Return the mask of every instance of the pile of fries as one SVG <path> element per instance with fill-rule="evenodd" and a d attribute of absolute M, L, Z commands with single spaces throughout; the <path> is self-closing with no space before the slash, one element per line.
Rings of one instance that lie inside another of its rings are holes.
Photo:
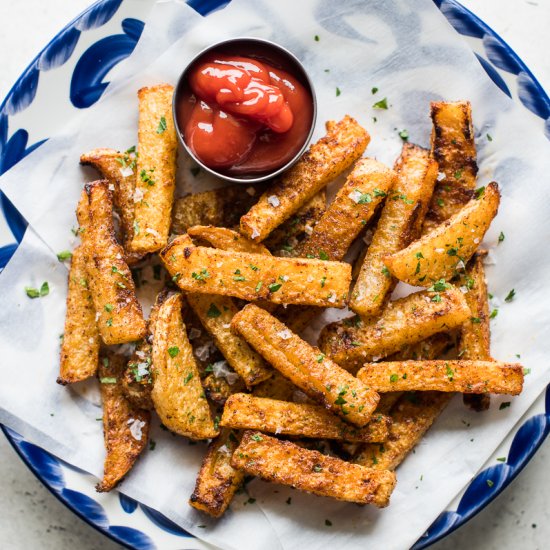
<path fill-rule="evenodd" d="M 81 156 L 81 163 L 95 167 L 104 179 L 85 184 L 77 210 L 81 242 L 72 255 L 59 383 L 72 384 L 97 375 L 100 381 L 107 457 L 98 491 L 109 491 L 126 475 L 147 445 L 152 410 L 169 431 L 193 440 L 211 440 L 189 503 L 214 517 L 221 517 L 247 475 L 348 502 L 386 507 L 396 482 L 395 470 L 458 391 L 467 405 L 480 411 L 489 407 L 489 394 L 520 394 L 523 382 L 523 367 L 491 359 L 488 305 L 481 242 L 498 208 L 500 198 L 497 183 L 476 189 L 476 156 L 469 102 L 431 103 L 433 126 L 431 151 L 406 142 L 393 169 L 363 155 L 371 137 L 351 116 L 326 124 L 327 132 L 290 170 L 267 186 L 232 186 L 175 199 L 177 138 L 171 113 L 173 87 L 164 84 L 139 90 L 138 146 L 123 153 L 99 148 Z M 165 283 L 146 321 L 136 294 L 135 268 L 161 259 L 156 273 Z M 357 315 L 324 326 L 316 348 L 298 335 L 326 308 L 348 307 Z M 372 239 L 352 265 L 344 260 L 353 242 L 370 230 Z M 347 171 L 347 180 L 327 207 L 325 186 Z M 397 300 L 390 299 L 399 280 L 422 289 Z M 124 355 L 120 344 L 133 343 L 131 358 Z"/>

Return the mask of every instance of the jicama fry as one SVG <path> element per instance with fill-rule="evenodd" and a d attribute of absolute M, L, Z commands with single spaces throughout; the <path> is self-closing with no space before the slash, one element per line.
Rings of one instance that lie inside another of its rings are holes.
<path fill-rule="evenodd" d="M 261 356 L 249 346 L 243 338 L 231 332 L 230 325 L 232 318 L 239 310 L 231 298 L 225 296 L 202 294 L 187 294 L 187 301 L 198 317 L 203 325 L 213 338 L 216 345 L 231 366 L 244 381 L 249 389 L 253 386 L 265 380 L 271 376 L 272 372 Z"/>
<path fill-rule="evenodd" d="M 124 251 L 115 239 L 112 215 L 112 201 L 107 180 L 101 180 L 86 185 L 77 210 L 86 265 L 89 276 L 89 285 L 96 312 L 98 330 L 106 345 L 118 344 L 140 340 L 145 335 L 146 327 L 141 307 L 135 295 L 135 287 L 130 270 L 123 258 Z"/>
<path fill-rule="evenodd" d="M 311 234 L 305 241 L 300 251 L 300 256 L 319 258 L 325 260 L 342 260 L 351 244 L 370 220 L 379 205 L 388 194 L 395 183 L 397 176 L 395 172 L 376 160 L 366 158 L 358 161 L 346 181 L 313 229 Z"/>
<path fill-rule="evenodd" d="M 244 473 L 232 467 L 231 462 L 232 454 L 239 444 L 240 436 L 237 432 L 227 430 L 221 430 L 220 434 L 211 442 L 197 478 L 194 491 L 190 498 L 189 503 L 193 507 L 206 513 L 215 518 L 221 517 L 229 505 L 234 495 L 244 481 Z"/>
<path fill-rule="evenodd" d="M 220 227 L 238 227 L 240 217 L 245 214 L 256 201 L 263 191 L 265 185 L 258 183 L 243 190 L 243 185 L 235 185 L 189 195 L 175 200 L 173 204 L 171 233 L 178 235 L 186 233 L 189 227 L 204 225 L 210 225 Z"/>
<path fill-rule="evenodd" d="M 354 164 L 362 155 L 370 140 L 369 134 L 352 118 L 346 115 L 340 122 L 327 122 L 327 135 L 311 146 L 298 162 L 264 192 L 257 203 L 240 219 L 240 230 L 243 235 L 256 242 L 261 242 L 278 226 L 286 220 L 332 180 Z"/>
<path fill-rule="evenodd" d="M 326 193 L 324 188 L 316 194 L 288 219 L 282 224 L 273 230 L 264 242 L 266 246 L 274 255 L 290 257 L 298 256 L 298 249 L 301 244 L 313 230 L 313 228 L 326 209 Z"/>
<path fill-rule="evenodd" d="M 255 243 L 244 237 L 239 233 L 227 228 L 211 226 L 194 226 L 189 228 L 187 232 L 191 237 L 208 242 L 213 247 L 222 250 L 271 255 L 268 249 L 263 245 L 259 243 Z"/>
<path fill-rule="evenodd" d="M 201 384 L 199 371 L 193 355 L 193 351 L 188 339 L 182 317 L 182 297 L 180 293 L 169 296 L 160 307 L 155 325 L 152 358 L 153 356 L 153 383 L 152 398 L 156 411 L 164 425 L 173 432 L 194 439 L 208 439 L 217 435 L 218 431 L 214 426 L 212 415 Z"/>
<path fill-rule="evenodd" d="M 345 422 L 319 405 L 289 402 L 266 398 L 262 398 L 243 393 L 236 393 L 229 397 L 225 405 L 220 423 L 221 426 L 238 429 L 251 429 L 271 433 L 309 438 L 332 439 L 354 442 L 380 442 L 386 439 L 390 422 L 388 418 L 382 415 L 377 415 L 372 418 L 369 424 L 363 428 L 357 428 Z"/>
<path fill-rule="evenodd" d="M 459 338 L 458 353 L 459 358 L 463 360 L 490 360 L 490 327 L 489 308 L 482 254 L 475 254 L 471 261 L 468 265 L 463 280 L 467 290 L 465 297 L 471 312 L 470 318 L 462 325 Z M 463 399 L 465 404 L 474 410 L 480 411 L 487 410 L 490 405 L 490 396 L 486 394 L 464 394 Z"/>
<path fill-rule="evenodd" d="M 492 182 L 479 195 L 453 216 L 418 240 L 413 242 L 406 248 L 385 257 L 384 261 L 390 272 L 400 280 L 412 285 L 424 286 L 429 287 L 436 281 L 443 279 L 448 280 L 455 276 L 459 275 L 478 247 L 497 212 L 500 200 L 500 196 L 497 183 Z"/>
<path fill-rule="evenodd" d="M 384 256 L 402 249 L 419 236 L 420 232 L 437 177 L 437 163 L 429 157 L 428 151 L 414 144 L 405 143 L 400 157 L 394 167 L 398 176 L 397 183 L 385 203 L 370 245 L 368 249 L 351 295 L 350 308 L 357 313 L 366 317 L 379 314 L 397 283 L 396 279 L 391 276 L 383 261 Z"/>
<path fill-rule="evenodd" d="M 171 219 L 171 214 L 175 185 L 177 140 L 172 113 L 172 105 L 173 87 L 167 84 L 162 84 L 157 86 L 141 88 L 138 92 L 139 108 L 137 175 L 134 196 L 135 204 L 133 226 L 133 236 L 127 247 L 130 251 L 141 254 L 158 251 L 167 243 Z"/>
<path fill-rule="evenodd" d="M 297 387 L 287 378 L 278 371 L 273 368 L 273 373 L 270 378 L 262 382 L 253 388 L 253 396 L 262 397 L 284 401 L 293 401 L 296 391 L 299 391 Z"/>
<path fill-rule="evenodd" d="M 431 153 L 433 157 L 439 164 L 439 170 L 442 175 L 438 180 L 424 226 L 424 232 L 428 232 L 458 212 L 469 200 L 473 198 L 477 175 L 476 152 L 470 102 L 466 101 L 456 102 L 431 102 L 431 116 L 433 123 L 431 142 Z"/>
<path fill-rule="evenodd" d="M 95 317 L 96 313 L 88 286 L 88 277 L 83 249 L 80 245 L 73 252 L 68 279 L 67 305 L 64 331 L 60 357 L 60 372 L 56 382 L 63 385 L 84 380 L 94 375 L 97 370 L 100 343 L 100 339 Z"/>
<path fill-rule="evenodd" d="M 390 434 L 387 440 L 381 444 L 371 443 L 364 446 L 354 458 L 353 462 L 370 468 L 385 470 L 394 470 L 421 439 L 454 395 L 453 393 L 431 392 L 417 392 L 403 395 L 391 410 L 392 423 L 390 427 Z"/>
<path fill-rule="evenodd" d="M 239 377 L 235 382 L 231 384 L 223 377 L 218 377 L 213 374 L 209 374 L 204 378 L 202 380 L 202 384 L 208 398 L 217 405 L 223 406 L 228 398 L 233 394 L 237 392 L 241 392 L 246 390 L 246 386 L 243 380 Z"/>
<path fill-rule="evenodd" d="M 160 252 L 160 256 L 173 279 L 180 288 L 191 293 L 215 294 L 232 296 L 251 301 L 263 299 L 276 303 L 313 305 L 329 307 L 344 307 L 351 278 L 350 264 L 310 259 L 283 258 L 239 252 L 230 252 L 207 247 L 194 246 L 189 237 L 185 235 L 177 238 Z"/>
<path fill-rule="evenodd" d="M 354 425 L 362 427 L 367 424 L 378 402 L 378 395 L 363 385 L 358 380 L 321 353 L 318 349 L 311 346 L 294 334 L 283 324 L 267 312 L 253 304 L 249 304 L 232 319 L 232 329 L 240 334 L 272 365 L 304 392 L 325 407 Z"/>
<path fill-rule="evenodd" d="M 442 292 L 422 291 L 388 303 L 378 318 L 362 320 L 357 316 L 330 324 L 323 328 L 319 338 L 319 345 L 322 351 L 343 367 L 352 369 L 376 358 L 381 358 L 398 351 L 405 346 L 421 341 L 436 333 L 447 331 L 462 324 L 471 314 L 462 292 L 448 284 L 442 283 L 436 288 Z"/>
<path fill-rule="evenodd" d="M 80 164 L 92 166 L 98 170 L 104 179 L 109 180 L 109 186 L 112 191 L 114 207 L 119 215 L 123 246 L 126 248 L 133 235 L 134 209 L 135 202 L 134 197 L 136 181 L 136 166 L 137 158 L 134 146 L 123 153 L 111 149 L 101 148 L 92 150 L 80 156 Z M 143 256 L 125 250 L 125 259 L 128 265 L 133 265 Z"/>
<path fill-rule="evenodd" d="M 367 364 L 357 372 L 357 377 L 370 387 L 379 392 L 406 391 L 432 391 L 474 393 L 488 393 L 517 395 L 521 392 L 523 384 L 523 367 L 518 364 L 489 361 L 467 360 L 433 360 L 431 361 L 406 361 L 373 363 Z"/>
<path fill-rule="evenodd" d="M 232 465 L 251 475 L 259 476 L 264 480 L 291 486 L 303 491 L 344 501 L 362 504 L 372 504 L 378 507 L 386 507 L 396 482 L 395 473 L 383 470 L 376 470 L 324 455 L 317 451 L 305 449 L 287 441 L 282 441 L 258 432 L 246 431 L 232 458 Z"/>
<path fill-rule="evenodd" d="M 125 365 L 125 360 L 123 356 L 110 354 L 101 359 L 101 363 L 99 367 L 99 376 L 103 406 L 103 422 L 106 453 L 103 479 L 95 486 L 98 492 L 110 491 L 128 473 L 147 444 L 150 424 L 150 413 L 131 405 L 124 395 L 121 384 L 121 379 Z"/>

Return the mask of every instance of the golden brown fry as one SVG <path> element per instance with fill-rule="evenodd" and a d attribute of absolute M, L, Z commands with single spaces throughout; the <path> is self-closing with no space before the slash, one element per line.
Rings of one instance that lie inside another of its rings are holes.
<path fill-rule="evenodd" d="M 264 432 L 310 438 L 333 439 L 354 442 L 380 442 L 385 440 L 388 434 L 389 418 L 382 415 L 375 415 L 367 426 L 363 428 L 357 428 L 345 422 L 319 405 L 289 402 L 266 398 L 255 397 L 249 394 L 237 393 L 229 397 L 225 405 L 220 423 L 221 426 L 238 429 L 247 429 L 260 430 Z"/>
<path fill-rule="evenodd" d="M 298 256 L 298 249 L 300 245 L 312 231 L 314 226 L 326 210 L 326 193 L 324 189 L 316 194 L 307 202 L 293 215 L 271 233 L 264 242 L 267 247 L 274 255 L 278 256 L 293 257 Z"/>
<path fill-rule="evenodd" d="M 425 291 L 415 293 L 387 304 L 378 318 L 364 320 L 354 317 L 332 323 L 323 328 L 319 338 L 319 346 L 324 352 L 340 365 L 352 369 L 360 366 L 364 363 L 396 352 L 405 346 L 421 341 L 436 333 L 447 331 L 462 324 L 471 314 L 462 292 L 450 285 L 445 285 L 449 287 L 445 292 L 437 293 Z"/>
<path fill-rule="evenodd" d="M 135 287 L 130 270 L 123 258 L 124 251 L 115 239 L 112 216 L 112 202 L 107 180 L 101 180 L 86 185 L 77 210 L 87 270 L 89 275 L 89 285 L 96 312 L 98 329 L 105 344 L 109 345 L 125 343 L 139 340 L 145 336 L 146 328 L 141 307 L 135 295 Z"/>
<path fill-rule="evenodd" d="M 358 161 L 344 184 L 340 189 L 334 199 L 313 229 L 312 233 L 305 241 L 299 255 L 306 257 L 312 257 L 341 261 L 352 243 L 361 231 L 370 220 L 376 209 L 395 184 L 397 176 L 394 171 L 374 159 L 365 158 Z"/>
<path fill-rule="evenodd" d="M 128 473 L 147 444 L 150 424 L 150 412 L 132 406 L 124 395 L 121 385 L 121 379 L 125 365 L 125 360 L 123 356 L 110 354 L 102 358 L 99 368 L 99 376 L 103 406 L 103 420 L 105 447 L 107 452 L 104 465 L 104 473 L 102 481 L 96 485 L 96 491 L 101 492 L 110 491 Z"/>
<path fill-rule="evenodd" d="M 329 307 L 344 307 L 351 276 L 350 264 L 310 259 L 282 258 L 239 252 L 231 252 L 210 248 L 195 246 L 187 235 L 177 238 L 160 252 L 160 256 L 173 279 L 181 289 L 191 293 L 215 294 L 232 296 L 250 301 L 264 299 L 276 303 L 313 305 Z"/>
<path fill-rule="evenodd" d="M 245 214 L 256 201 L 265 188 L 264 184 L 260 183 L 246 188 L 242 184 L 224 187 L 219 189 L 202 192 L 190 195 L 175 200 L 172 213 L 172 222 L 171 233 L 178 235 L 186 233 L 188 228 L 200 225 L 209 225 L 221 227 L 238 227 L 240 217 Z"/>
<path fill-rule="evenodd" d="M 249 346 L 243 338 L 231 332 L 230 325 L 232 318 L 239 310 L 231 298 L 225 296 L 202 294 L 187 294 L 187 301 L 198 317 L 205 328 L 211 335 L 216 345 L 231 366 L 244 381 L 249 389 L 253 386 L 265 380 L 271 376 L 272 372 L 261 356 Z"/>
<path fill-rule="evenodd" d="M 460 360 L 434 360 L 430 361 L 406 361 L 373 363 L 367 364 L 357 372 L 357 377 L 370 387 L 380 392 L 405 391 L 432 391 L 474 393 L 488 393 L 516 395 L 522 392 L 523 380 L 523 368 L 520 364 L 505 363 L 494 361 Z"/>
<path fill-rule="evenodd" d="M 294 334 L 283 324 L 267 312 L 253 304 L 249 304 L 233 317 L 232 328 L 243 336 L 268 362 L 308 395 L 325 407 L 354 425 L 362 427 L 367 424 L 378 402 L 378 395 L 363 385 L 358 380 L 321 353 L 318 349 L 311 346 Z"/>
<path fill-rule="evenodd" d="M 247 391 L 244 381 L 239 377 L 233 384 L 229 384 L 226 378 L 222 377 L 217 377 L 213 374 L 209 374 L 201 380 L 206 394 L 209 399 L 216 404 L 222 406 L 224 405 L 229 396 L 237 392 Z"/>
<path fill-rule="evenodd" d="M 403 395 L 391 411 L 392 424 L 390 428 L 390 434 L 387 440 L 381 444 L 368 444 L 361 448 L 359 452 L 354 458 L 355 463 L 368 467 L 385 470 L 394 470 L 421 439 L 454 395 L 450 393 L 432 392 L 418 392 Z"/>
<path fill-rule="evenodd" d="M 197 479 L 194 491 L 189 500 L 190 505 L 216 518 L 221 517 L 229 505 L 234 495 L 243 483 L 245 473 L 232 467 L 231 462 L 232 455 L 239 443 L 240 435 L 232 430 L 222 430 L 219 435 L 210 444 Z"/>
<path fill-rule="evenodd" d="M 173 432 L 194 439 L 207 439 L 216 436 L 218 432 L 215 428 L 210 409 L 201 384 L 199 371 L 193 355 L 193 351 L 188 339 L 182 317 L 182 297 L 180 293 L 169 296 L 160 307 L 155 324 L 153 347 L 153 383 L 152 398 L 156 411 L 164 425 Z"/>
<path fill-rule="evenodd" d="M 251 253 L 271 255 L 268 249 L 263 245 L 259 243 L 255 243 L 244 237 L 239 233 L 227 228 L 211 226 L 193 226 L 188 229 L 188 234 L 192 237 L 207 242 L 215 248 L 227 251 L 235 251 Z"/>
<path fill-rule="evenodd" d="M 429 286 L 441 279 L 448 280 L 459 274 L 476 250 L 497 213 L 500 200 L 500 196 L 497 183 L 493 182 L 486 187 L 478 199 L 474 199 L 452 217 L 425 235 L 420 239 L 413 242 L 406 248 L 385 257 L 384 261 L 390 272 L 400 280 L 412 285 Z"/>
<path fill-rule="evenodd" d="M 378 507 L 386 507 L 389 503 L 389 499 L 396 482 L 395 474 L 388 471 L 372 469 L 324 455 L 317 451 L 305 449 L 287 441 L 282 441 L 258 432 L 246 431 L 240 444 L 233 454 L 232 465 L 252 475 L 258 476 L 265 480 L 291 486 L 303 491 L 340 500 L 362 504 L 373 504 Z"/>
<path fill-rule="evenodd" d="M 100 342 L 99 334 L 96 323 L 96 313 L 88 286 L 88 279 L 83 248 L 80 246 L 73 251 L 68 280 L 67 304 L 65 322 L 65 326 L 62 343 L 60 361 L 60 372 L 56 382 L 63 385 L 84 380 L 95 374 L 97 370 Z"/>
<path fill-rule="evenodd" d="M 436 162 L 429 158 L 428 151 L 414 144 L 405 143 L 400 157 L 394 167 L 398 175 L 397 183 L 385 203 L 371 243 L 368 249 L 351 295 L 350 307 L 357 313 L 366 317 L 379 314 L 397 283 L 396 279 L 391 276 L 383 261 L 384 256 L 402 249 L 414 239 L 418 238 L 434 187 L 438 171 Z"/>
<path fill-rule="evenodd" d="M 488 299 L 482 255 L 476 254 L 468 265 L 463 280 L 468 292 L 464 295 L 471 311 L 471 317 L 462 325 L 458 345 L 459 358 L 465 360 L 490 360 L 490 324 Z M 486 394 L 464 394 L 463 399 L 465 404 L 471 408 L 478 411 L 488 410 L 490 403 L 490 396 Z"/>
<path fill-rule="evenodd" d="M 92 166 L 98 170 L 104 179 L 108 180 L 112 190 L 114 207 L 120 218 L 120 226 L 124 248 L 126 248 L 133 235 L 134 207 L 134 196 L 136 180 L 136 155 L 133 149 L 129 150 L 124 153 L 111 149 L 101 148 L 92 150 L 80 156 L 80 164 Z M 141 259 L 141 255 L 125 251 L 125 259 L 128 265 L 132 265 Z"/>
<path fill-rule="evenodd" d="M 132 238 L 127 247 L 130 251 L 141 254 L 158 251 L 167 244 L 171 219 L 171 214 L 175 184 L 177 140 L 172 113 L 172 105 L 173 87 L 167 84 L 161 84 L 156 86 L 141 88 L 138 92 L 139 105 L 138 152 L 136 183 L 134 198 L 135 203 Z"/>
<path fill-rule="evenodd" d="M 424 226 L 424 232 L 429 231 L 455 214 L 473 198 L 477 175 L 476 152 L 470 102 L 465 101 L 456 102 L 431 102 L 431 115 L 433 123 L 431 142 L 431 153 L 433 157 L 439 164 L 439 170 L 444 176 L 436 186 Z"/>
<path fill-rule="evenodd" d="M 240 220 L 240 230 L 243 235 L 256 242 L 261 242 L 278 226 L 288 219 L 328 183 L 355 163 L 362 155 L 370 140 L 369 134 L 352 118 L 346 115 L 340 122 L 327 122 L 327 135 L 311 146 L 298 162 L 264 192 L 257 203 Z"/>
<path fill-rule="evenodd" d="M 292 401 L 298 388 L 287 378 L 278 371 L 273 368 L 273 373 L 270 378 L 262 382 L 253 388 L 253 394 L 258 397 L 262 397 L 280 400 L 283 401 Z"/>

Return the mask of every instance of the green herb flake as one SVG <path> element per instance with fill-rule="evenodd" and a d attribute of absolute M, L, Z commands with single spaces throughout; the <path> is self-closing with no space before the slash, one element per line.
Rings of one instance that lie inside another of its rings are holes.
<path fill-rule="evenodd" d="M 318 464 L 315 464 L 313 467 L 313 471 L 317 473 L 319 473 L 323 471 L 323 467 Z"/>
<path fill-rule="evenodd" d="M 490 319 L 493 319 L 497 317 L 498 313 L 498 309 L 496 308 L 492 310 L 490 314 Z"/>
<path fill-rule="evenodd" d="M 117 382 L 117 378 L 115 377 L 101 377 L 100 379 L 100 383 L 103 384 L 116 384 Z"/>
<path fill-rule="evenodd" d="M 491 480 L 486 480 L 486 482 L 489 488 L 490 486 L 490 488 L 493 487 L 494 483 L 492 480 Z"/>
<path fill-rule="evenodd" d="M 134 235 L 139 235 L 140 233 L 140 229 L 139 224 L 137 220 L 134 220 L 133 225 Z"/>
<path fill-rule="evenodd" d="M 233 277 L 234 282 L 235 281 L 240 282 L 246 281 L 246 278 L 244 276 L 240 275 L 237 275 Z"/>
<path fill-rule="evenodd" d="M 317 359 L 316 359 L 318 363 L 320 363 L 324 360 L 325 356 L 325 354 L 319 354 L 321 355 L 317 356 Z"/>
<path fill-rule="evenodd" d="M 380 90 L 376 87 L 372 87 L 371 92 L 373 95 L 377 93 Z"/>
<path fill-rule="evenodd" d="M 336 97 L 339 97 L 341 95 L 341 91 L 339 87 L 336 87 Z"/>
<path fill-rule="evenodd" d="M 152 439 L 149 442 L 149 449 L 150 451 L 154 451 L 156 447 L 156 441 Z"/>
<path fill-rule="evenodd" d="M 439 303 L 441 302 L 441 297 L 439 293 L 436 293 L 431 299 L 432 302 Z"/>
<path fill-rule="evenodd" d="M 191 372 L 189 372 L 184 379 L 184 385 L 188 385 L 187 384 L 193 377 L 193 373 Z"/>
<path fill-rule="evenodd" d="M 375 188 L 373 191 L 374 196 L 377 197 L 385 197 L 387 196 L 386 192 L 383 191 L 378 188 Z"/>
<path fill-rule="evenodd" d="M 172 358 L 176 357 L 179 353 L 180 350 L 178 346 L 173 346 L 169 348 L 168 349 L 168 353 Z"/>
<path fill-rule="evenodd" d="M 256 434 L 254 434 L 253 436 L 252 434 L 252 439 L 257 442 L 259 442 L 263 441 L 263 439 L 260 435 Z"/>
<path fill-rule="evenodd" d="M 277 291 L 281 288 L 282 284 L 280 283 L 273 283 L 269 285 L 268 286 L 269 291 L 273 293 Z"/>
<path fill-rule="evenodd" d="M 319 35 L 315 35 L 314 38 L 315 41 L 318 42 L 320 41 L 320 39 Z"/>
<path fill-rule="evenodd" d="M 329 260 L 329 256 L 328 255 L 325 251 L 321 250 L 319 252 L 319 259 L 322 260 L 326 261 Z"/>
<path fill-rule="evenodd" d="M 404 141 L 408 141 L 409 137 L 409 134 L 407 130 L 405 129 L 403 129 L 398 132 L 399 137 Z"/>
<path fill-rule="evenodd" d="M 66 250 L 65 251 L 59 252 L 57 255 L 57 257 L 58 261 L 63 262 L 72 257 L 72 253 L 70 251 Z"/>
<path fill-rule="evenodd" d="M 259 281 L 256 286 L 255 289 L 256 294 L 258 292 L 259 292 L 263 284 L 263 282 L 261 281 Z"/>
<path fill-rule="evenodd" d="M 214 303 L 211 303 L 207 312 L 207 317 L 210 318 L 216 318 L 220 316 L 221 312 L 218 308 Z"/>
<path fill-rule="evenodd" d="M 471 317 L 471 319 L 470 319 L 473 324 L 479 324 L 481 323 L 481 319 L 478 317 Z"/>
<path fill-rule="evenodd" d="M 491 142 L 492 140 L 493 142 L 493 139 L 491 135 L 487 133 L 486 136 L 487 140 Z"/>
<path fill-rule="evenodd" d="M 109 318 L 106 322 L 106 326 L 111 327 L 112 327 L 113 323 L 113 319 L 111 318 Z"/>
<path fill-rule="evenodd" d="M 384 266 L 381 271 L 384 275 L 384 276 L 388 278 L 390 277 L 390 273 L 388 268 L 385 266 Z"/>
<path fill-rule="evenodd" d="M 453 285 L 446 283 L 445 279 L 442 278 L 437 281 L 430 287 L 426 290 L 433 292 L 443 292 L 448 289 Z"/>
<path fill-rule="evenodd" d="M 372 108 L 377 109 L 382 109 L 387 110 L 388 108 L 387 98 L 385 96 L 383 99 L 373 104 Z"/>
<path fill-rule="evenodd" d="M 495 459 L 498 461 L 501 462 L 504 462 L 502 463 L 506 462 L 506 457 L 500 457 Z"/>
<path fill-rule="evenodd" d="M 515 289 L 512 289 L 505 298 L 505 302 L 511 302 L 514 298 L 516 294 Z"/>
<path fill-rule="evenodd" d="M 113 311 L 114 307 L 112 304 L 105 304 L 104 309 L 105 311 L 110 313 L 111 312 Z"/>
<path fill-rule="evenodd" d="M 483 186 L 476 189 L 474 194 L 476 199 L 480 199 L 484 194 L 485 190 L 485 187 Z"/>
<path fill-rule="evenodd" d="M 505 240 L 505 236 L 503 232 L 501 231 L 498 238 L 498 243 L 500 243 L 504 241 Z"/>
<path fill-rule="evenodd" d="M 325 519 L 325 525 L 327 526 L 331 526 L 333 525 L 331 521 L 329 519 Z"/>
<path fill-rule="evenodd" d="M 390 382 L 393 383 L 397 382 L 399 378 L 397 374 L 394 373 L 390 375 Z"/>
<path fill-rule="evenodd" d="M 507 402 L 502 402 L 499 407 L 499 410 L 503 410 L 510 407 L 511 406 L 511 402 L 509 401 Z"/>
<path fill-rule="evenodd" d="M 454 372 L 447 362 L 446 365 L 446 374 L 449 380 L 452 382 L 454 378 Z"/>
<path fill-rule="evenodd" d="M 162 134 L 167 128 L 167 124 L 166 119 L 163 115 L 160 119 L 156 132 L 158 134 Z"/>

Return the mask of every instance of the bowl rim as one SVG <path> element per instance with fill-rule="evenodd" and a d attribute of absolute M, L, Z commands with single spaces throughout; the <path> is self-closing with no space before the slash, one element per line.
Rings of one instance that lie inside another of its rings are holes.
<path fill-rule="evenodd" d="M 315 129 L 317 117 L 317 100 L 313 82 L 303 64 L 294 53 L 277 43 L 267 39 L 249 36 L 239 36 L 216 42 L 202 49 L 187 63 L 181 72 L 175 85 L 172 103 L 172 114 L 178 139 L 181 145 L 190 156 L 202 169 L 215 176 L 229 182 L 243 184 L 253 184 L 272 179 L 288 169 L 298 161 L 309 146 Z M 254 43 L 260 43 L 281 53 L 292 61 L 301 71 L 311 94 L 312 102 L 312 116 L 309 131 L 302 145 L 293 158 L 280 167 L 268 173 L 253 177 L 236 177 L 221 173 L 203 163 L 194 153 L 186 143 L 178 124 L 177 115 L 178 92 L 186 78 L 188 70 L 198 59 L 210 51 L 225 45 L 242 41 Z"/>

